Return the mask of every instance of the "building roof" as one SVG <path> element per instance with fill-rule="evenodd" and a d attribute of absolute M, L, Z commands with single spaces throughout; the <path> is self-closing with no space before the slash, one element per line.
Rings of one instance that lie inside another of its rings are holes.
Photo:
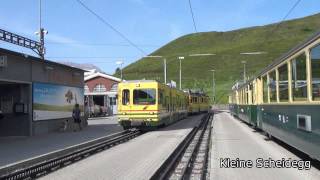
<path fill-rule="evenodd" d="M 6 54 L 14 56 L 21 57 L 25 58 L 26 60 L 37 61 L 35 62 L 45 63 L 53 65 L 63 66 L 62 67 L 74 69 L 84 71 L 86 70 L 81 69 L 76 67 L 70 66 L 56 62 L 48 60 L 47 59 L 43 60 L 38 57 L 37 57 L 27 54 L 22 53 L 9 50 L 8 49 L 0 48 L 0 53 Z"/>
<path fill-rule="evenodd" d="M 94 78 L 98 77 L 102 77 L 108 79 L 115 80 L 113 81 L 121 82 L 121 79 L 110 75 L 99 72 L 94 72 L 96 73 L 92 73 L 84 77 L 84 80 L 87 81 Z"/>

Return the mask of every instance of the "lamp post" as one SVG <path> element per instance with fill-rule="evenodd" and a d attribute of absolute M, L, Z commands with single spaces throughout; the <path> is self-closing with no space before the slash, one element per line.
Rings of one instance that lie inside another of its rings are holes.
<path fill-rule="evenodd" d="M 214 86 L 212 86 L 213 96 L 213 105 L 215 102 L 215 83 L 214 74 L 215 70 L 213 68 L 212 70 L 208 70 L 211 71 L 213 74 L 212 73 L 213 77 L 212 75 L 213 79 L 212 85 Z"/>
<path fill-rule="evenodd" d="M 243 80 L 245 84 L 246 80 L 246 61 L 241 61 L 242 65 L 243 63 L 243 69 L 244 67 L 243 72 Z"/>
<path fill-rule="evenodd" d="M 255 52 L 241 52 L 240 55 L 256 55 L 267 54 L 267 52 L 263 51 L 257 51 Z M 243 81 L 246 82 L 246 61 L 241 61 L 241 62 L 243 65 L 244 70 L 243 71 Z"/>
<path fill-rule="evenodd" d="M 164 82 L 166 85 L 167 81 L 167 67 L 166 58 L 163 59 L 164 73 Z M 181 63 L 182 65 L 181 59 L 182 61 L 185 57 L 184 56 L 181 56 L 177 58 L 180 60 L 180 73 L 179 71 L 180 79 L 180 90 L 182 87 L 182 77 L 181 79 L 182 74 Z M 217 54 L 208 53 L 204 53 L 206 54 L 189 54 L 188 56 L 192 57 L 203 56 L 213 56 Z M 166 56 L 151 55 L 149 56 L 144 56 L 144 58 L 162 58 Z"/>
<path fill-rule="evenodd" d="M 164 74 L 164 84 L 167 84 L 167 67 L 166 58 L 163 59 Z M 144 56 L 147 58 L 161 58 L 164 56 L 151 55 L 149 56 Z"/>
<path fill-rule="evenodd" d="M 120 65 L 120 74 L 121 80 L 122 82 L 123 78 L 122 66 L 124 63 L 124 62 L 120 60 L 115 63 L 118 65 Z"/>
<path fill-rule="evenodd" d="M 179 58 L 178 56 L 179 62 L 179 68 L 180 66 L 179 71 L 179 85 L 181 91 L 182 88 L 182 67 L 181 62 L 184 58 L 185 57 L 181 56 Z"/>

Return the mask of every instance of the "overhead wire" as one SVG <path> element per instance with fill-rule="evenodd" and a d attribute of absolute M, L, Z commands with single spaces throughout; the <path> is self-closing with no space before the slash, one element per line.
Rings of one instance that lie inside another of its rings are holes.
<path fill-rule="evenodd" d="M 82 42 L 54 42 L 48 41 L 50 42 L 46 42 L 46 44 L 59 45 L 76 45 L 93 46 L 113 46 L 128 47 L 132 47 L 132 45 L 130 44 L 113 43 L 98 43 Z M 140 44 L 137 46 L 142 47 L 159 47 L 159 45 L 147 44 Z"/>
<path fill-rule="evenodd" d="M 195 20 L 192 6 L 191 1 L 192 0 L 188 0 L 189 4 L 190 13 L 191 13 L 193 24 L 195 31 L 196 32 L 198 32 L 197 29 Z"/>
<path fill-rule="evenodd" d="M 112 25 L 99 15 L 91 9 L 85 4 L 80 0 L 76 0 L 79 4 L 92 14 L 100 21 L 105 25 L 111 29 L 115 32 L 121 37 L 125 40 L 132 46 L 134 47 L 144 55 L 148 55 L 147 54 L 144 50 L 139 47 L 128 38 L 122 33 L 118 30 Z"/>
<path fill-rule="evenodd" d="M 275 27 L 268 33 L 267 34 L 263 42 L 261 43 L 264 44 L 265 44 L 276 30 L 278 30 L 278 29 L 280 26 L 287 18 L 291 13 L 298 5 L 301 1 L 302 0 L 297 0 L 294 4 L 289 10 L 279 23 L 277 23 Z"/>

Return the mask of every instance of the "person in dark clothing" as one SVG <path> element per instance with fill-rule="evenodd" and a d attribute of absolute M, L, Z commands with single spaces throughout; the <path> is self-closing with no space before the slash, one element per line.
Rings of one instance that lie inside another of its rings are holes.
<path fill-rule="evenodd" d="M 0 111 L 0 120 L 4 118 L 4 116 L 1 110 Z"/>
<path fill-rule="evenodd" d="M 75 104 L 75 106 L 72 113 L 72 116 L 74 120 L 75 125 L 76 124 L 78 124 L 79 130 L 80 130 L 82 129 L 81 124 L 80 113 L 81 113 L 80 109 L 79 104 Z"/>

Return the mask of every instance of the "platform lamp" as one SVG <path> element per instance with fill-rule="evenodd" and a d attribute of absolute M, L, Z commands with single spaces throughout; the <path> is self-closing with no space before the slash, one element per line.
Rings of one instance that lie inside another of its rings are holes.
<path fill-rule="evenodd" d="M 265 54 L 268 52 L 262 51 L 257 51 L 255 52 L 241 52 L 240 55 L 258 55 Z M 246 81 L 246 65 L 247 61 L 241 61 L 241 62 L 243 65 L 243 80 L 245 84 Z"/>
<path fill-rule="evenodd" d="M 181 66 L 182 61 L 184 58 L 184 56 L 180 56 L 179 58 L 178 56 L 179 62 L 179 83 L 180 91 L 182 88 L 182 64 Z"/>
<path fill-rule="evenodd" d="M 245 84 L 246 80 L 246 61 L 241 61 L 241 62 L 243 65 L 243 81 Z"/>
<path fill-rule="evenodd" d="M 214 74 L 215 70 L 214 69 L 212 69 L 208 71 L 211 71 L 213 74 L 212 73 L 213 77 L 212 75 L 213 79 L 212 84 L 213 86 L 212 85 L 213 97 L 213 105 L 215 102 L 215 81 Z"/>

